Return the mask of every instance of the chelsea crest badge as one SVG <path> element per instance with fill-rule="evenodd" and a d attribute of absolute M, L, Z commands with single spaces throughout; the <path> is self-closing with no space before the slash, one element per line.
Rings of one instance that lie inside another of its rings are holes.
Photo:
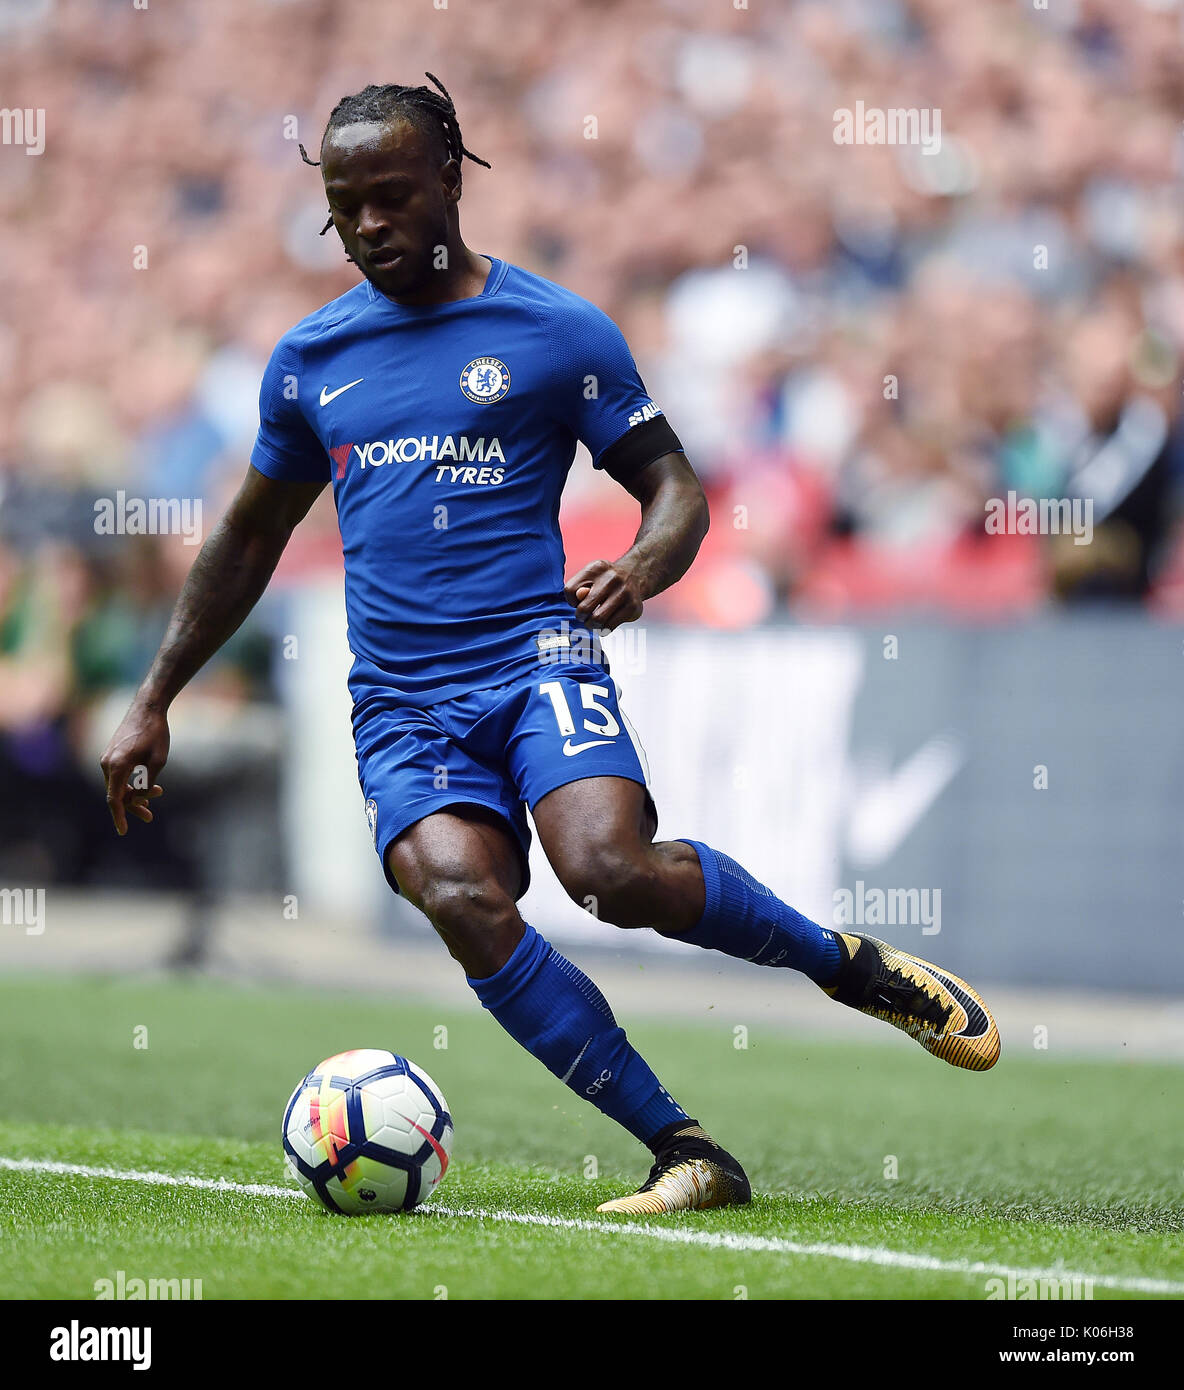
<path fill-rule="evenodd" d="M 510 373 L 504 362 L 494 357 L 487 356 L 471 360 L 463 370 L 460 377 L 460 389 L 469 400 L 479 404 L 493 403 L 502 399 L 510 389 Z"/>

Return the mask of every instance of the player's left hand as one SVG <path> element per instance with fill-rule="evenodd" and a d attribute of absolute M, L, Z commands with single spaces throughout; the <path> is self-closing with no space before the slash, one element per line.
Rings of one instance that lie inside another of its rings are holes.
<path fill-rule="evenodd" d="M 583 567 L 565 584 L 565 598 L 574 606 L 579 621 L 596 628 L 611 631 L 623 623 L 637 620 L 643 613 L 643 593 L 639 577 L 626 565 L 596 559 Z"/>

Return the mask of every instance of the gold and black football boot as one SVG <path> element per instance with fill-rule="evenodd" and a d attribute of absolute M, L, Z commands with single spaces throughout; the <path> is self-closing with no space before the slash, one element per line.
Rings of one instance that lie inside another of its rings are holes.
<path fill-rule="evenodd" d="M 995 1020 L 981 997 L 962 978 L 867 935 L 835 932 L 844 959 L 837 980 L 822 988 L 833 998 L 869 1016 L 883 1020 L 904 1031 L 929 1052 L 954 1066 L 975 1071 L 987 1070 L 995 1065 L 1000 1053 L 1000 1038 Z"/>

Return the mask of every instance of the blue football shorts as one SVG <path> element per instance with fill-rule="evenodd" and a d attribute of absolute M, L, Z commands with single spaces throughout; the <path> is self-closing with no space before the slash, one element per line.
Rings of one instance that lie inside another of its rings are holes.
<path fill-rule="evenodd" d="M 433 813 L 462 804 L 482 806 L 502 816 L 521 849 L 523 894 L 529 884 L 528 855 L 531 837 L 526 815 L 544 795 L 567 783 L 591 777 L 614 775 L 643 785 L 655 823 L 657 816 L 648 790 L 649 774 L 644 753 L 620 706 L 615 681 L 601 666 L 568 663 L 498 687 L 479 690 L 422 708 L 399 705 L 371 707 L 353 721 L 360 783 L 368 822 L 388 883 L 399 892 L 387 866 L 387 850 L 394 840 L 416 822 Z"/>

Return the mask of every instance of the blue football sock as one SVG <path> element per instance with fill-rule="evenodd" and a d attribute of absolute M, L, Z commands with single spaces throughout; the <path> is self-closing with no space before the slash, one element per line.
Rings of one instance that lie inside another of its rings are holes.
<path fill-rule="evenodd" d="M 524 936 L 505 965 L 490 978 L 467 980 L 482 1004 L 517 1042 L 529 1051 L 569 1087 L 645 1143 L 674 1120 L 687 1119 L 687 1113 L 669 1096 L 642 1057 L 632 1048 L 603 996 L 592 981 L 527 924 Z"/>
<path fill-rule="evenodd" d="M 682 940 L 761 965 L 798 969 L 817 983 L 826 985 L 836 977 L 842 958 L 840 948 L 833 934 L 784 903 L 730 858 L 696 841 L 685 840 L 698 854 L 705 884 L 705 907 L 699 922 L 687 933 L 666 933 L 673 939 Z"/>

